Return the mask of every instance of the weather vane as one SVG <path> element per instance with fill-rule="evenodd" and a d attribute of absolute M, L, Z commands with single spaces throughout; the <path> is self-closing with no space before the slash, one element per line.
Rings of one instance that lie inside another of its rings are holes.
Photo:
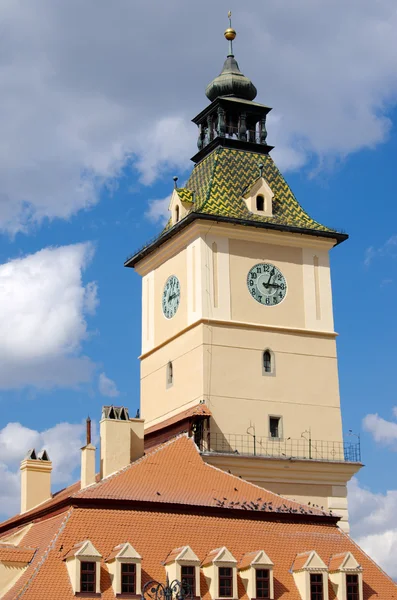
<path fill-rule="evenodd" d="M 236 31 L 232 28 L 231 19 L 232 14 L 230 10 L 228 13 L 229 25 L 229 27 L 225 30 L 224 34 L 225 38 L 229 41 L 229 49 L 228 56 L 234 56 L 233 51 L 232 43 L 236 36 Z"/>

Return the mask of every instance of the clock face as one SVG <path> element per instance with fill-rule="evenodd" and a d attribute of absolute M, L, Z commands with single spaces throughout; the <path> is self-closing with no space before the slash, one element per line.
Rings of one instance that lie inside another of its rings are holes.
<path fill-rule="evenodd" d="M 168 319 L 171 319 L 175 314 L 179 306 L 180 300 L 180 283 L 178 279 L 175 275 L 171 275 L 167 280 L 164 287 L 162 298 L 162 308 L 164 316 Z"/>
<path fill-rule="evenodd" d="M 280 304 L 285 298 L 287 290 L 287 286 L 285 278 L 279 269 L 270 263 L 261 263 L 254 266 L 249 272 L 247 278 L 247 287 L 252 297 L 258 302 L 266 306 L 274 306 Z"/>

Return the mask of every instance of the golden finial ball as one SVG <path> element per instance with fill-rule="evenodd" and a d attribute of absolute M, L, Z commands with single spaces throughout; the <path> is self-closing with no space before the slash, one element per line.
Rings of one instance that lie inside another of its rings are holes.
<path fill-rule="evenodd" d="M 230 41 L 234 40 L 236 36 L 236 32 L 232 27 L 231 29 L 230 27 L 226 29 L 224 33 L 225 38 Z"/>

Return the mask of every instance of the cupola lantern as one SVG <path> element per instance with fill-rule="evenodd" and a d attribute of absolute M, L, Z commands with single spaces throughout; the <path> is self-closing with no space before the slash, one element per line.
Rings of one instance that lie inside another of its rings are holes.
<path fill-rule="evenodd" d="M 257 90 L 253 83 L 240 71 L 239 66 L 234 56 L 232 43 L 237 34 L 231 25 L 231 13 L 229 12 L 229 26 L 223 34 L 229 43 L 229 51 L 221 72 L 206 88 L 206 95 L 212 103 L 192 120 L 199 127 L 198 146 L 199 152 L 192 158 L 193 162 L 198 162 L 218 145 L 247 149 L 266 154 L 273 148 L 267 145 L 266 116 L 271 109 L 268 107 L 252 101 L 256 98 Z"/>

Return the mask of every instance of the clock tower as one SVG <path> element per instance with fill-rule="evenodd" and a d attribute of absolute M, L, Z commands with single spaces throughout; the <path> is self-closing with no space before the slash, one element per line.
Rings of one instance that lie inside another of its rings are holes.
<path fill-rule="evenodd" d="M 159 237 L 125 262 L 142 276 L 141 415 L 145 420 L 147 439 L 165 439 L 187 425 L 208 462 L 287 497 L 333 510 L 342 517 L 342 527 L 348 530 L 346 483 L 361 466 L 359 444 L 343 439 L 329 260 L 329 251 L 348 237 L 313 220 L 300 204 L 270 156 L 265 119 L 271 108 L 255 101 L 257 89 L 241 72 L 231 47 L 236 34 L 230 25 L 225 33 L 230 48 L 221 73 L 207 86 L 206 94 L 211 103 L 192 120 L 198 127 L 198 150 L 192 159 L 194 167 L 185 187 L 178 187 L 176 177 L 169 207 L 170 219 Z"/>

